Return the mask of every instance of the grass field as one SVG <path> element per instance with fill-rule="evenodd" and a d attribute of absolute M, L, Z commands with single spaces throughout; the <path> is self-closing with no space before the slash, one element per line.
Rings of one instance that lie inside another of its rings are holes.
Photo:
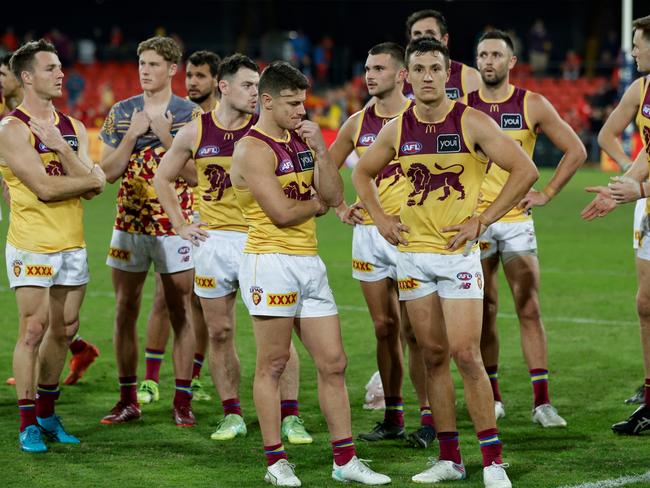
<path fill-rule="evenodd" d="M 605 184 L 608 176 L 595 170 L 583 169 L 548 207 L 535 212 L 542 273 L 542 308 L 549 341 L 551 398 L 570 426 L 562 430 L 545 430 L 531 423 L 531 387 L 519 344 L 518 327 L 511 300 L 503 280 L 499 320 L 502 342 L 500 376 L 507 416 L 499 424 L 509 475 L 515 487 L 548 488 L 645 473 L 650 469 L 650 441 L 649 436 L 616 438 L 608 426 L 628 416 L 632 409 L 621 402 L 641 383 L 643 373 L 634 301 L 636 283 L 631 242 L 632 205 L 616 211 L 606 219 L 587 224 L 579 219 L 579 210 L 592 198 L 582 190 L 587 184 Z M 251 325 L 243 305 L 238 304 L 238 348 L 242 363 L 242 403 L 249 428 L 248 437 L 224 444 L 208 439 L 222 413 L 218 400 L 194 404 L 198 425 L 195 429 L 177 429 L 170 418 L 173 389 L 170 346 L 161 371 L 161 402 L 143 408 L 143 421 L 128 426 L 103 426 L 98 422 L 117 400 L 118 390 L 112 340 L 114 302 L 109 271 L 104 262 L 114 216 L 115 185 L 101 197 L 86 204 L 86 234 L 92 278 L 81 314 L 81 335 L 98 345 L 103 354 L 78 386 L 63 388 L 57 410 L 69 431 L 82 438 L 81 446 L 52 445 L 46 455 L 26 455 L 17 448 L 18 415 L 14 389 L 0 385 L 0 458 L 4 466 L 0 486 L 68 487 L 237 487 L 262 486 L 265 466 L 251 392 L 255 356 Z M 340 311 L 345 347 L 350 361 L 347 376 L 355 435 L 372 427 L 382 414 L 362 410 L 365 383 L 375 368 L 372 328 L 358 284 L 350 278 L 351 229 L 343 226 L 332 213 L 319 220 L 319 246 Z M 339 486 L 330 479 L 331 455 L 325 423 L 318 409 L 314 367 L 301 347 L 301 413 L 316 441 L 311 446 L 285 446 L 304 486 Z M 437 447 L 426 451 L 412 449 L 396 441 L 383 444 L 357 444 L 359 456 L 372 459 L 374 468 L 392 476 L 394 486 L 410 485 L 410 477 L 425 468 L 427 457 L 437 455 Z M 11 359 L 17 331 L 15 300 L 3 271 L 0 275 L 0 379 L 11 375 Z M 482 487 L 480 452 L 464 403 L 459 393 L 458 423 L 468 480 L 457 485 L 469 488 Z M 407 427 L 417 427 L 418 408 L 412 386 L 404 386 Z M 142 339 L 152 294 L 151 279 L 145 295 L 139 330 Z M 6 206 L 0 232 L 6 236 Z M 650 485 L 650 481 L 626 485 L 635 488 Z M 551 173 L 544 170 L 539 188 Z M 144 375 L 144 360 L 141 356 L 140 375 Z M 204 380 L 211 386 L 205 367 Z"/>

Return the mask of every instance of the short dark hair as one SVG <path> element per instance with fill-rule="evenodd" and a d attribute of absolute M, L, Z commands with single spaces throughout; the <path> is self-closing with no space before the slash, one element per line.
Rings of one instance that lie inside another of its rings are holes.
<path fill-rule="evenodd" d="M 641 30 L 643 33 L 643 37 L 648 41 L 650 41 L 650 15 L 640 18 L 634 20 L 632 24 L 634 30 Z"/>
<path fill-rule="evenodd" d="M 445 60 L 445 64 L 446 68 L 449 68 L 450 62 L 449 51 L 447 47 L 441 42 L 431 38 L 420 38 L 413 41 L 406 47 L 405 64 L 408 66 L 409 59 L 413 53 L 418 53 L 437 52 L 441 53 Z"/>
<path fill-rule="evenodd" d="M 442 36 L 446 35 L 448 32 L 448 27 L 447 22 L 443 14 L 437 10 L 431 9 L 426 9 L 415 12 L 408 17 L 406 21 L 406 36 L 407 40 L 411 41 L 411 31 L 413 24 L 423 19 L 428 18 L 435 18 L 437 22 Z"/>
<path fill-rule="evenodd" d="M 509 34 L 504 31 L 497 29 L 489 31 L 482 34 L 478 42 L 479 43 L 485 40 L 492 39 L 500 40 L 504 41 L 512 53 L 514 53 L 514 45 L 512 40 Z"/>
<path fill-rule="evenodd" d="M 9 63 L 13 54 L 13 53 L 10 52 L 6 54 L 0 59 L 0 65 L 4 65 L 9 66 Z"/>
<path fill-rule="evenodd" d="M 368 51 L 368 55 L 388 54 L 392 58 L 397 62 L 399 66 L 404 66 L 404 60 L 405 52 L 404 48 L 400 45 L 396 43 L 392 42 L 384 42 L 374 46 Z"/>
<path fill-rule="evenodd" d="M 252 59 L 247 56 L 240 53 L 236 53 L 223 59 L 219 65 L 218 72 L 218 79 L 220 80 L 226 77 L 235 75 L 241 68 L 249 69 L 255 72 L 259 73 L 259 67 Z"/>
<path fill-rule="evenodd" d="M 42 38 L 37 41 L 31 41 L 24 44 L 14 52 L 9 61 L 9 67 L 17 79 L 22 85 L 22 80 L 21 73 L 24 71 L 33 71 L 33 63 L 35 56 L 38 52 L 50 52 L 58 55 L 57 51 L 53 44 Z"/>
<path fill-rule="evenodd" d="M 310 86 L 309 81 L 299 70 L 284 61 L 275 61 L 268 65 L 261 74 L 259 86 L 259 93 L 267 93 L 273 96 L 279 95 L 282 90 L 307 90 Z"/>
<path fill-rule="evenodd" d="M 195 66 L 208 65 L 210 73 L 213 77 L 217 76 L 221 60 L 220 56 L 215 53 L 211 51 L 205 50 L 193 52 L 187 59 L 187 62 Z"/>
<path fill-rule="evenodd" d="M 173 38 L 161 36 L 155 36 L 139 43 L 137 50 L 137 54 L 139 57 L 143 51 L 152 50 L 166 61 L 173 64 L 179 64 L 182 57 L 182 50 Z"/>

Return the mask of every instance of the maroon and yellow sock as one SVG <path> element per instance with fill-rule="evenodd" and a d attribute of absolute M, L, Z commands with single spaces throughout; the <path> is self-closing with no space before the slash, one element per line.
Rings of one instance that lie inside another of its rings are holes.
<path fill-rule="evenodd" d="M 477 433 L 477 437 L 479 441 L 483 459 L 483 466 L 486 467 L 493 464 L 491 463 L 502 464 L 502 444 L 498 436 L 498 430 L 495 428 L 489 429 Z"/>
<path fill-rule="evenodd" d="M 186 379 L 188 380 L 176 378 L 175 381 L 175 394 L 173 403 L 175 407 L 177 407 L 190 404 L 192 399 L 191 379 Z"/>
<path fill-rule="evenodd" d="M 124 377 L 119 377 L 120 393 L 120 402 L 127 404 L 133 404 L 137 403 L 137 376 L 128 376 Z"/>
<path fill-rule="evenodd" d="M 646 406 L 650 407 L 650 378 L 646 378 L 645 380 L 644 387 L 644 402 Z"/>
<path fill-rule="evenodd" d="M 268 467 L 274 464 L 278 461 L 282 459 L 287 459 L 287 455 L 282 443 L 269 446 L 264 446 L 264 453 L 267 459 Z"/>
<path fill-rule="evenodd" d="M 420 407 L 420 426 L 429 426 L 433 427 L 434 425 L 432 413 L 430 406 L 426 405 Z"/>
<path fill-rule="evenodd" d="M 36 404 L 35 400 L 29 399 L 21 399 L 17 401 L 20 415 L 20 432 L 23 432 L 28 426 L 33 425 L 37 425 L 36 416 Z"/>
<path fill-rule="evenodd" d="M 70 350 L 72 354 L 77 354 L 83 351 L 88 345 L 86 341 L 82 339 L 80 335 L 77 334 L 73 339 L 69 347 Z"/>
<path fill-rule="evenodd" d="M 37 385 L 36 406 L 36 411 L 37 417 L 44 418 L 50 417 L 54 414 L 55 406 L 55 401 L 59 398 L 60 392 L 58 383 L 52 384 L 39 384 Z"/>
<path fill-rule="evenodd" d="M 204 355 L 197 353 L 196 352 L 194 356 L 193 365 L 192 378 L 199 378 L 204 361 Z"/>
<path fill-rule="evenodd" d="M 298 400 L 281 400 L 281 420 L 288 416 L 299 416 L 299 405 Z"/>
<path fill-rule="evenodd" d="M 404 410 L 403 401 L 402 397 L 385 397 L 385 405 L 386 403 L 384 421 L 389 422 L 395 425 L 404 426 Z"/>
<path fill-rule="evenodd" d="M 437 435 L 440 450 L 439 459 L 444 460 L 451 461 L 457 464 L 461 464 L 461 454 L 459 446 L 459 439 L 458 432 L 454 431 L 455 432 L 438 432 Z"/>
<path fill-rule="evenodd" d="M 146 348 L 145 351 L 145 363 L 146 367 L 145 376 L 145 380 L 152 380 L 159 384 L 159 374 L 163 358 L 164 358 L 164 350 L 158 350 Z"/>
<path fill-rule="evenodd" d="M 485 367 L 487 373 L 489 378 L 494 397 L 494 401 L 502 402 L 502 399 L 499 387 L 498 374 L 498 365 L 494 365 Z"/>
<path fill-rule="evenodd" d="M 548 387 L 548 370 L 544 369 L 531 369 L 529 371 L 533 388 L 534 400 L 534 406 L 537 407 L 541 405 L 550 403 Z"/>
<path fill-rule="evenodd" d="M 331 442 L 333 453 L 334 461 L 337 466 L 342 466 L 346 464 L 355 456 L 356 452 L 354 443 L 352 437 L 345 438 Z"/>
<path fill-rule="evenodd" d="M 238 397 L 222 401 L 223 410 L 224 412 L 224 416 L 231 414 L 236 414 L 241 416 L 242 414 L 240 400 Z"/>

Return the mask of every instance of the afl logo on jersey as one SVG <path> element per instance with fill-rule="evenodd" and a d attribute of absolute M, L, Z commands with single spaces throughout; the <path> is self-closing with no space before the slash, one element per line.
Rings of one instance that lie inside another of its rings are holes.
<path fill-rule="evenodd" d="M 376 134 L 375 134 L 370 133 L 362 135 L 359 139 L 359 144 L 363 146 L 369 146 L 374 142 L 376 138 Z"/>
<path fill-rule="evenodd" d="M 402 145 L 401 149 L 402 153 L 406 154 L 407 155 L 415 154 L 419 153 L 422 149 L 422 145 L 420 142 L 414 141 L 410 141 L 412 142 L 407 142 Z"/>
<path fill-rule="evenodd" d="M 197 153 L 197 157 L 208 157 L 215 156 L 219 154 L 220 150 L 218 146 L 210 145 L 206 146 L 201 147 Z"/>
<path fill-rule="evenodd" d="M 646 117 L 650 118 L 650 104 L 644 104 L 642 108 L 642 114 Z"/>
<path fill-rule="evenodd" d="M 505 130 L 518 130 L 523 128 L 522 118 L 521 114 L 501 114 L 501 128 Z"/>
<path fill-rule="evenodd" d="M 39 142 L 38 145 L 38 150 L 41 152 L 48 152 L 50 151 L 48 147 L 42 142 Z"/>
<path fill-rule="evenodd" d="M 460 136 L 457 134 L 442 134 L 437 137 L 437 153 L 456 153 L 461 151 Z"/>
<path fill-rule="evenodd" d="M 460 98 L 460 92 L 458 88 L 453 87 L 449 87 L 445 89 L 447 97 L 451 100 L 455 100 L 459 98 Z"/>
<path fill-rule="evenodd" d="M 279 165 L 279 171 L 282 173 L 286 173 L 290 172 L 294 170 L 293 162 L 289 159 L 284 159 Z"/>

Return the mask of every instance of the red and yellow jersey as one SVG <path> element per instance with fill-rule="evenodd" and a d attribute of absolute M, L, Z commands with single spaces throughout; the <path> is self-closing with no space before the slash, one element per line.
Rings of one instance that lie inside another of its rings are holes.
<path fill-rule="evenodd" d="M 223 128 L 218 122 L 215 112 L 204 113 L 200 118 L 198 134 L 196 143 L 193 149 L 192 156 L 195 162 L 198 176 L 198 185 L 193 191 L 195 197 L 198 201 L 198 210 L 202 221 L 208 223 L 207 228 L 211 230 L 226 230 L 246 232 L 248 227 L 238 203 L 232 185 L 230 177 L 230 171 L 235 143 L 243 137 L 258 119 L 257 115 L 250 116 L 246 122 L 239 128 L 231 130 Z"/>
<path fill-rule="evenodd" d="M 302 223 L 287 227 L 277 227 L 265 213 L 248 188 L 235 187 L 235 194 L 248 225 L 248 237 L 244 252 L 254 254 L 277 253 L 295 255 L 317 255 L 317 246 L 315 218 L 311 218 Z M 268 145 L 275 155 L 275 173 L 286 197 L 295 200 L 305 201 L 310 199 L 312 194 L 315 159 L 313 152 L 295 131 L 289 131 L 286 139 L 276 139 L 264 133 L 254 125 L 244 137 L 250 137 L 261 141 Z"/>
<path fill-rule="evenodd" d="M 404 189 L 404 177 L 398 160 L 394 159 L 375 177 L 375 183 L 378 189 L 379 199 L 383 209 L 388 215 L 395 215 L 399 214 L 402 201 L 402 193 Z M 376 103 L 362 110 L 360 120 L 354 140 L 354 146 L 357 154 L 360 158 L 376 138 L 382 127 L 388 122 L 405 111 L 411 106 L 412 102 L 408 100 L 400 113 L 392 117 L 386 117 L 378 114 L 376 110 Z M 364 225 L 373 224 L 372 217 L 363 209 Z"/>
<path fill-rule="evenodd" d="M 492 118 L 504 132 L 520 144 L 525 153 L 532 158 L 537 136 L 535 129 L 528 120 L 527 103 L 529 91 L 511 85 L 509 95 L 502 101 L 487 101 L 482 98 L 479 90 L 468 94 L 468 106 L 483 112 Z M 487 174 L 479 196 L 478 212 L 482 213 L 496 199 L 509 176 L 509 173 L 490 161 Z M 526 212 L 516 207 L 514 207 L 498 221 L 503 222 L 514 222 L 531 220 L 531 211 Z"/>
<path fill-rule="evenodd" d="M 636 118 L 636 124 L 639 129 L 644 148 L 648 157 L 648 166 L 650 170 L 650 76 L 641 78 L 640 103 Z M 648 199 L 646 203 L 646 213 L 650 214 L 650 199 Z"/>
<path fill-rule="evenodd" d="M 471 217 L 475 212 L 480 188 L 486 172 L 487 164 L 464 139 L 463 119 L 468 109 L 466 105 L 452 101 L 449 111 L 441 121 L 433 123 L 422 121 L 417 117 L 417 106 L 412 107 L 398 118 L 398 135 L 395 148 L 402 170 L 406 177 L 406 184 L 400 216 L 403 223 L 409 227 L 408 246 L 399 245 L 398 250 L 405 252 L 421 252 L 451 254 L 446 248 L 448 240 L 455 233 L 441 231 L 444 227 L 459 224 Z M 462 253 L 462 249 L 452 253 Z"/>
<path fill-rule="evenodd" d="M 117 212 L 114 229 L 126 232 L 159 236 L 174 234 L 170 220 L 160 204 L 153 186 L 153 178 L 165 151 L 160 141 L 150 129 L 146 134 L 139 137 L 130 157 L 127 167 L 123 175 L 117 198 Z M 131 117 L 135 109 L 144 110 L 144 98 L 142 94 L 122 101 L 113 106 L 100 132 L 101 141 L 116 149 L 130 126 Z M 201 114 L 200 108 L 195 104 L 173 94 L 168 106 L 173 118 L 171 133 L 174 137 L 180 128 Z M 191 220 L 193 197 L 185 179 L 179 177 L 174 184 L 184 217 L 187 221 Z"/>
<path fill-rule="evenodd" d="M 451 100 L 456 100 L 460 99 L 467 94 L 467 90 L 465 86 L 465 82 L 466 72 L 469 68 L 464 64 L 456 61 L 450 60 L 450 77 L 445 86 L 445 90 L 448 98 Z M 405 81 L 403 91 L 404 95 L 412 99 L 414 98 L 413 89 L 411 84 Z"/>
<path fill-rule="evenodd" d="M 7 237 L 7 241 L 16 248 L 37 253 L 51 253 L 85 247 L 83 231 L 83 209 L 79 197 L 53 202 L 43 202 L 19 179 L 15 176 L 8 166 L 0 161 L 0 169 L 9 188 L 11 201 L 10 212 L 10 223 Z M 30 143 L 38 153 L 47 174 L 51 177 L 58 177 L 66 174 L 58 155 L 44 144 L 30 129 Z M 78 137 L 72 119 L 61 112 L 55 111 L 55 125 L 73 150 L 77 152 L 79 145 Z M 30 115 L 20 106 L 5 117 L 19 120 L 29 129 Z"/>

